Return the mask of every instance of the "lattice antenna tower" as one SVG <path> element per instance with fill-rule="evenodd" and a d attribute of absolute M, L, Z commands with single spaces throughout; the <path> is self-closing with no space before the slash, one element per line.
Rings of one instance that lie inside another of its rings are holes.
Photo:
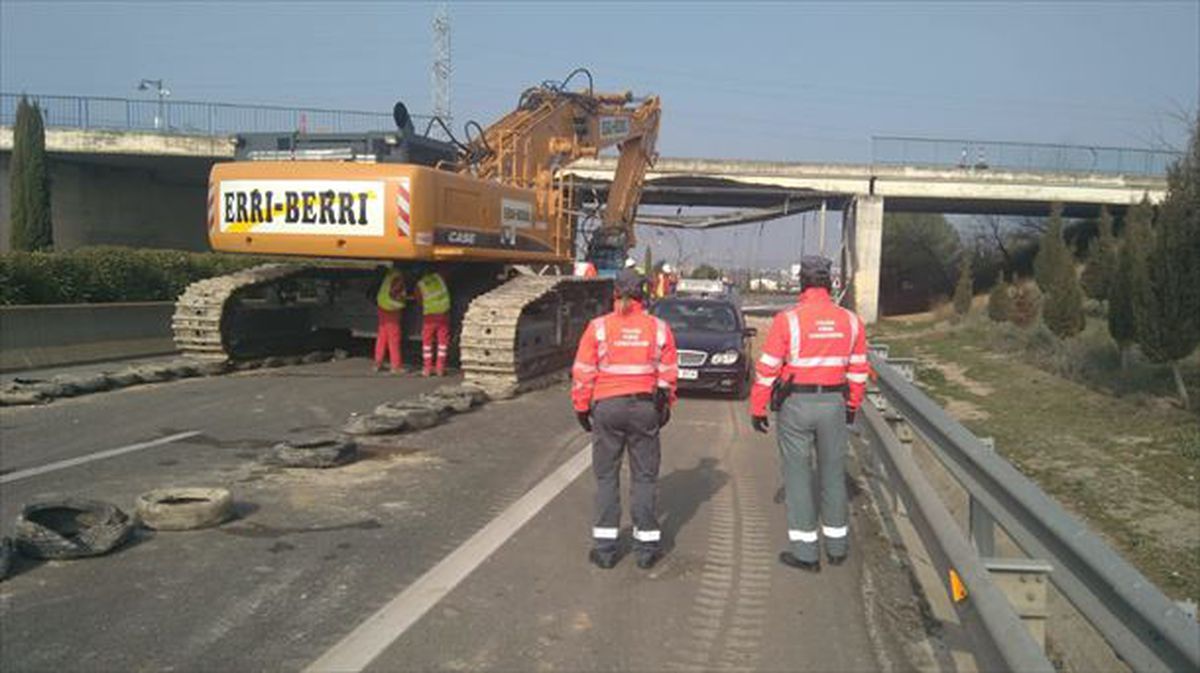
<path fill-rule="evenodd" d="M 451 28 L 448 5 L 442 2 L 436 8 L 432 24 L 433 32 L 433 57 L 431 73 L 431 85 L 433 114 L 441 118 L 449 127 L 452 121 L 451 110 Z M 443 130 L 435 125 L 433 133 L 446 140 Z"/>

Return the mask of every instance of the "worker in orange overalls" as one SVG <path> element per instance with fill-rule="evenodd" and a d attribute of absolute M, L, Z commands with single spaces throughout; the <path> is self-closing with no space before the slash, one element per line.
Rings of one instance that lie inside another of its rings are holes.
<path fill-rule="evenodd" d="M 593 434 L 592 464 L 597 486 L 592 534 L 594 544 L 588 556 L 592 563 L 606 570 L 616 565 L 621 512 L 619 477 L 622 455 L 628 450 L 630 463 L 633 535 L 639 568 L 650 569 L 662 555 L 661 532 L 657 516 L 657 481 L 660 463 L 660 429 L 669 422 L 671 407 L 676 400 L 677 356 L 674 336 L 666 322 L 647 313 L 644 308 L 645 278 L 633 269 L 624 269 L 615 280 L 615 310 L 590 322 L 580 342 L 573 368 L 572 400 L 580 426 Z"/>
<path fill-rule="evenodd" d="M 388 354 L 392 373 L 397 374 L 402 373 L 401 342 L 401 322 L 403 310 L 405 306 L 405 280 L 397 262 L 385 271 L 376 292 L 377 316 L 377 330 L 374 353 L 374 371 L 378 372 L 382 370 L 385 353 Z"/>
<path fill-rule="evenodd" d="M 450 327 L 451 295 L 444 279 L 435 269 L 422 267 L 416 290 L 416 297 L 421 304 L 423 316 L 422 329 L 422 375 L 428 377 L 435 373 L 439 377 L 445 375 L 450 339 Z M 434 358 L 436 346 L 436 371 L 434 367 Z"/>
<path fill-rule="evenodd" d="M 777 412 L 778 438 L 784 474 L 790 549 L 779 554 L 782 564 L 815 572 L 820 570 L 819 539 L 823 537 L 828 563 L 840 566 L 848 552 L 848 517 L 844 470 L 848 429 L 864 398 L 868 371 L 866 335 L 863 323 L 855 313 L 834 303 L 831 297 L 831 261 L 823 257 L 806 256 L 801 259 L 800 279 L 803 288 L 796 306 L 776 314 L 756 366 L 757 375 L 750 399 L 752 425 L 757 432 L 768 433 L 768 407 Z M 814 503 L 811 475 L 814 445 L 819 473 L 819 508 Z"/>
<path fill-rule="evenodd" d="M 672 269 L 669 264 L 664 263 L 659 271 L 655 276 L 654 286 L 652 295 L 655 300 L 659 300 L 668 296 L 674 291 L 674 279 L 672 273 Z"/>
<path fill-rule="evenodd" d="M 595 264 L 589 261 L 574 262 L 574 274 L 576 277 L 589 278 L 595 278 L 599 276 Z"/>

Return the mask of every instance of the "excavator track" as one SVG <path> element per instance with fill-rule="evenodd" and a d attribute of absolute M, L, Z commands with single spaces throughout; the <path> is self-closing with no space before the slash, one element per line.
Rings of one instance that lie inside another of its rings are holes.
<path fill-rule="evenodd" d="M 466 382 L 478 386 L 495 398 L 505 398 L 552 381 L 572 363 L 578 341 L 590 320 L 608 311 L 611 304 L 612 290 L 611 280 L 558 276 L 519 275 L 472 301 L 463 319 L 460 341 L 461 362 Z"/>
<path fill-rule="evenodd" d="M 190 285 L 177 301 L 172 320 L 172 327 L 177 348 L 185 355 L 204 360 L 227 360 L 302 353 L 316 348 L 312 320 L 316 308 L 328 303 L 328 297 L 314 296 L 313 288 L 326 285 L 341 277 L 352 278 L 365 277 L 362 270 L 329 269 L 289 264 L 266 264 L 230 274 L 203 280 Z"/>

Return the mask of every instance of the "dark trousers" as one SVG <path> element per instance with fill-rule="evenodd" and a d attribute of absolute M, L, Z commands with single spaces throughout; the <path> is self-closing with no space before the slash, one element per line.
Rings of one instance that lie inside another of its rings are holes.
<path fill-rule="evenodd" d="M 653 400 L 630 397 L 602 399 L 595 404 L 593 411 L 593 470 L 596 481 L 595 510 L 593 538 L 596 549 L 611 550 L 617 548 L 622 508 L 620 498 L 620 471 L 623 454 L 628 450 L 631 476 L 631 513 L 634 525 L 634 547 L 643 550 L 657 549 L 661 543 L 661 533 L 657 516 L 657 482 L 660 466 L 659 418 Z"/>

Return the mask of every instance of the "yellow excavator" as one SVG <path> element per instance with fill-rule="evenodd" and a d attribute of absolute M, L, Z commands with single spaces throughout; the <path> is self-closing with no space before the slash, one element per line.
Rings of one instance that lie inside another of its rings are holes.
<path fill-rule="evenodd" d="M 373 335 L 376 323 L 371 288 L 378 278 L 377 264 L 399 262 L 414 269 L 434 264 L 447 280 L 455 301 L 453 318 L 460 362 L 467 379 L 496 394 L 523 389 L 568 364 L 587 321 L 606 310 L 611 300 L 610 280 L 634 243 L 634 222 L 646 170 L 653 163 L 660 118 L 659 98 L 594 92 L 590 72 L 578 68 L 561 83 L 547 82 L 522 92 L 516 109 L 485 129 L 471 121 L 462 143 L 437 118 L 419 135 L 403 103 L 394 108 L 395 131 L 356 134 L 250 134 L 238 136 L 235 161 L 214 166 L 209 181 L 207 224 L 211 248 L 223 252 L 310 258 L 304 264 L 269 264 L 191 284 L 177 301 L 173 324 L 176 343 L 183 353 L 203 358 L 240 359 L 300 353 L 329 347 L 350 337 Z M 608 197 L 598 213 L 581 212 L 582 196 L 558 171 L 575 159 L 595 156 L 609 146 L 619 149 L 618 165 Z M 570 274 L 578 255 L 593 263 L 601 275 L 591 279 Z M 450 141 L 429 137 L 433 124 L 441 124 Z M 579 75 L 587 78 L 587 88 L 574 91 L 567 87 Z M 420 320 L 414 311 L 405 324 Z"/>

